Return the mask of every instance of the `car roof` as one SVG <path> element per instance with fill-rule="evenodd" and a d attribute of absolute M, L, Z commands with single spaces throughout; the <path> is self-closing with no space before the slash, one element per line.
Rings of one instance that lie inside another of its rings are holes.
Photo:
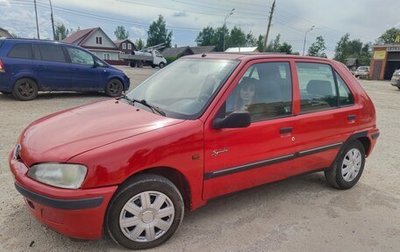
<path fill-rule="evenodd" d="M 2 41 L 19 42 L 27 42 L 34 43 L 51 44 L 60 44 L 64 45 L 75 46 L 75 45 L 70 44 L 59 41 L 49 40 L 36 39 L 18 38 L 6 38 L 1 40 L 4 40 Z"/>
<path fill-rule="evenodd" d="M 210 53 L 198 54 L 185 56 L 181 58 L 191 58 L 196 59 L 200 58 L 219 59 L 234 60 L 247 61 L 257 59 L 301 59 L 321 61 L 332 62 L 333 60 L 318 57 L 304 56 L 292 55 L 277 53 L 236 53 L 216 52 L 212 52 Z"/>

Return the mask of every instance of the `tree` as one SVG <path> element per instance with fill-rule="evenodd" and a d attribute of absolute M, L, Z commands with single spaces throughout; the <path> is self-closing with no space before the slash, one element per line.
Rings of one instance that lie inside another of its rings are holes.
<path fill-rule="evenodd" d="M 226 44 L 225 48 L 234 47 L 242 47 L 246 46 L 246 42 L 247 42 L 245 33 L 239 28 L 235 26 L 230 32 L 230 34 L 226 40 Z"/>
<path fill-rule="evenodd" d="M 281 44 L 280 41 L 280 34 L 278 34 L 275 39 L 272 40 L 269 44 L 266 49 L 266 52 L 277 52 L 281 53 L 292 54 L 292 45 L 291 45 L 286 42 L 285 42 Z M 262 42 L 263 44 L 263 39 L 261 42 L 260 40 L 261 34 L 259 37 L 260 44 Z"/>
<path fill-rule="evenodd" d="M 325 42 L 322 36 L 318 36 L 316 39 L 316 41 L 310 46 L 308 50 L 308 54 L 309 56 L 313 56 L 327 58 L 327 56 L 324 51 L 326 50 Z"/>
<path fill-rule="evenodd" d="M 251 31 L 246 35 L 246 46 L 248 47 L 252 47 L 257 46 L 257 41 L 255 37 L 253 35 Z"/>
<path fill-rule="evenodd" d="M 293 53 L 292 49 L 292 45 L 291 45 L 286 42 L 285 42 L 279 46 L 278 51 L 279 52 L 288 54 L 292 54 Z"/>
<path fill-rule="evenodd" d="M 393 28 L 386 30 L 378 39 L 378 43 L 383 44 L 400 43 L 398 36 L 400 36 L 400 29 L 394 28 Z"/>
<path fill-rule="evenodd" d="M 145 47 L 144 42 L 143 40 L 139 38 L 139 39 L 136 40 L 135 43 L 137 50 L 141 50 Z"/>
<path fill-rule="evenodd" d="M 363 45 L 363 44 L 359 39 L 351 40 L 350 39 L 350 34 L 347 33 L 339 40 L 336 47 L 335 48 L 335 54 L 334 59 L 339 61 L 343 63 L 345 63 L 348 58 L 355 58 L 360 59 L 362 54 L 366 57 L 370 57 L 370 55 L 369 46 Z M 364 59 L 365 62 L 369 62 L 369 60 Z"/>
<path fill-rule="evenodd" d="M 204 28 L 202 29 L 204 30 L 200 31 L 200 32 L 195 40 L 198 46 L 207 46 L 214 45 L 215 40 L 215 36 L 216 32 L 215 31 L 212 27 L 208 26 Z"/>
<path fill-rule="evenodd" d="M 260 34 L 258 37 L 256 44 L 257 48 L 257 49 L 259 52 L 263 52 L 265 51 L 264 36 Z"/>
<path fill-rule="evenodd" d="M 124 26 L 117 26 L 116 30 L 114 32 L 115 35 L 118 40 L 124 40 L 129 38 L 129 33 L 125 28 Z"/>
<path fill-rule="evenodd" d="M 153 46 L 159 44 L 164 43 L 166 47 L 171 47 L 171 42 L 173 34 L 171 30 L 170 33 L 166 28 L 166 22 L 163 17 L 162 15 L 159 15 L 158 19 L 151 24 L 147 33 L 148 35 L 147 42 L 147 46 Z"/>
<path fill-rule="evenodd" d="M 64 39 L 71 33 L 72 33 L 72 29 L 70 30 L 67 29 L 64 24 L 60 23 L 57 23 L 55 26 L 55 40 L 56 40 L 60 41 Z"/>

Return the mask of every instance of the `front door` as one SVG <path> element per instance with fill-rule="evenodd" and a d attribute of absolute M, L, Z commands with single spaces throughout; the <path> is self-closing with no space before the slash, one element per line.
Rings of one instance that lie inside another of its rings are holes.
<path fill-rule="evenodd" d="M 206 199 L 273 181 L 279 180 L 290 176 L 294 157 L 293 128 L 296 120 L 293 115 L 292 88 L 292 78 L 289 61 L 278 61 L 259 60 L 249 64 L 243 69 L 240 80 L 232 86 L 224 96 L 214 118 L 210 118 L 205 127 L 205 168 L 203 197 Z M 245 128 L 212 129 L 212 120 L 216 117 L 223 118 L 234 111 L 249 111 L 252 120 L 251 125 Z"/>
<path fill-rule="evenodd" d="M 72 71 L 71 76 L 71 90 L 80 91 L 96 90 L 97 91 L 104 87 L 104 83 L 100 82 L 101 73 L 104 69 L 96 65 L 93 56 L 87 52 L 77 48 L 69 47 L 65 47 L 71 62 L 71 67 Z"/>

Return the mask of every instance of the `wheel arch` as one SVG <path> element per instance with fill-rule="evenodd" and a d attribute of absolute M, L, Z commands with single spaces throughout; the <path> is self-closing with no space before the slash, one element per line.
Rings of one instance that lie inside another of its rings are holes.
<path fill-rule="evenodd" d="M 119 185 L 119 188 L 122 188 L 125 184 L 130 183 L 130 181 L 139 175 L 146 174 L 152 174 L 161 176 L 166 178 L 169 180 L 177 187 L 181 194 L 183 198 L 185 207 L 190 210 L 192 196 L 191 198 L 191 192 L 190 185 L 187 179 L 181 172 L 176 169 L 169 167 L 152 167 L 154 168 L 149 168 L 133 174 L 131 176 L 124 180 L 124 182 Z"/>

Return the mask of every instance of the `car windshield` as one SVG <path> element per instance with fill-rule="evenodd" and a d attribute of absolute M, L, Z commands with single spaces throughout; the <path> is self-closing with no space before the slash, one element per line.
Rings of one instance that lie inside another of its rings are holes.
<path fill-rule="evenodd" d="M 165 68 L 146 80 L 136 88 L 127 94 L 127 98 L 131 100 L 144 101 L 164 112 L 166 116 L 181 119 L 194 119 L 199 117 L 203 112 L 216 94 L 219 89 L 240 62 L 231 60 L 205 59 L 180 59 Z"/>

